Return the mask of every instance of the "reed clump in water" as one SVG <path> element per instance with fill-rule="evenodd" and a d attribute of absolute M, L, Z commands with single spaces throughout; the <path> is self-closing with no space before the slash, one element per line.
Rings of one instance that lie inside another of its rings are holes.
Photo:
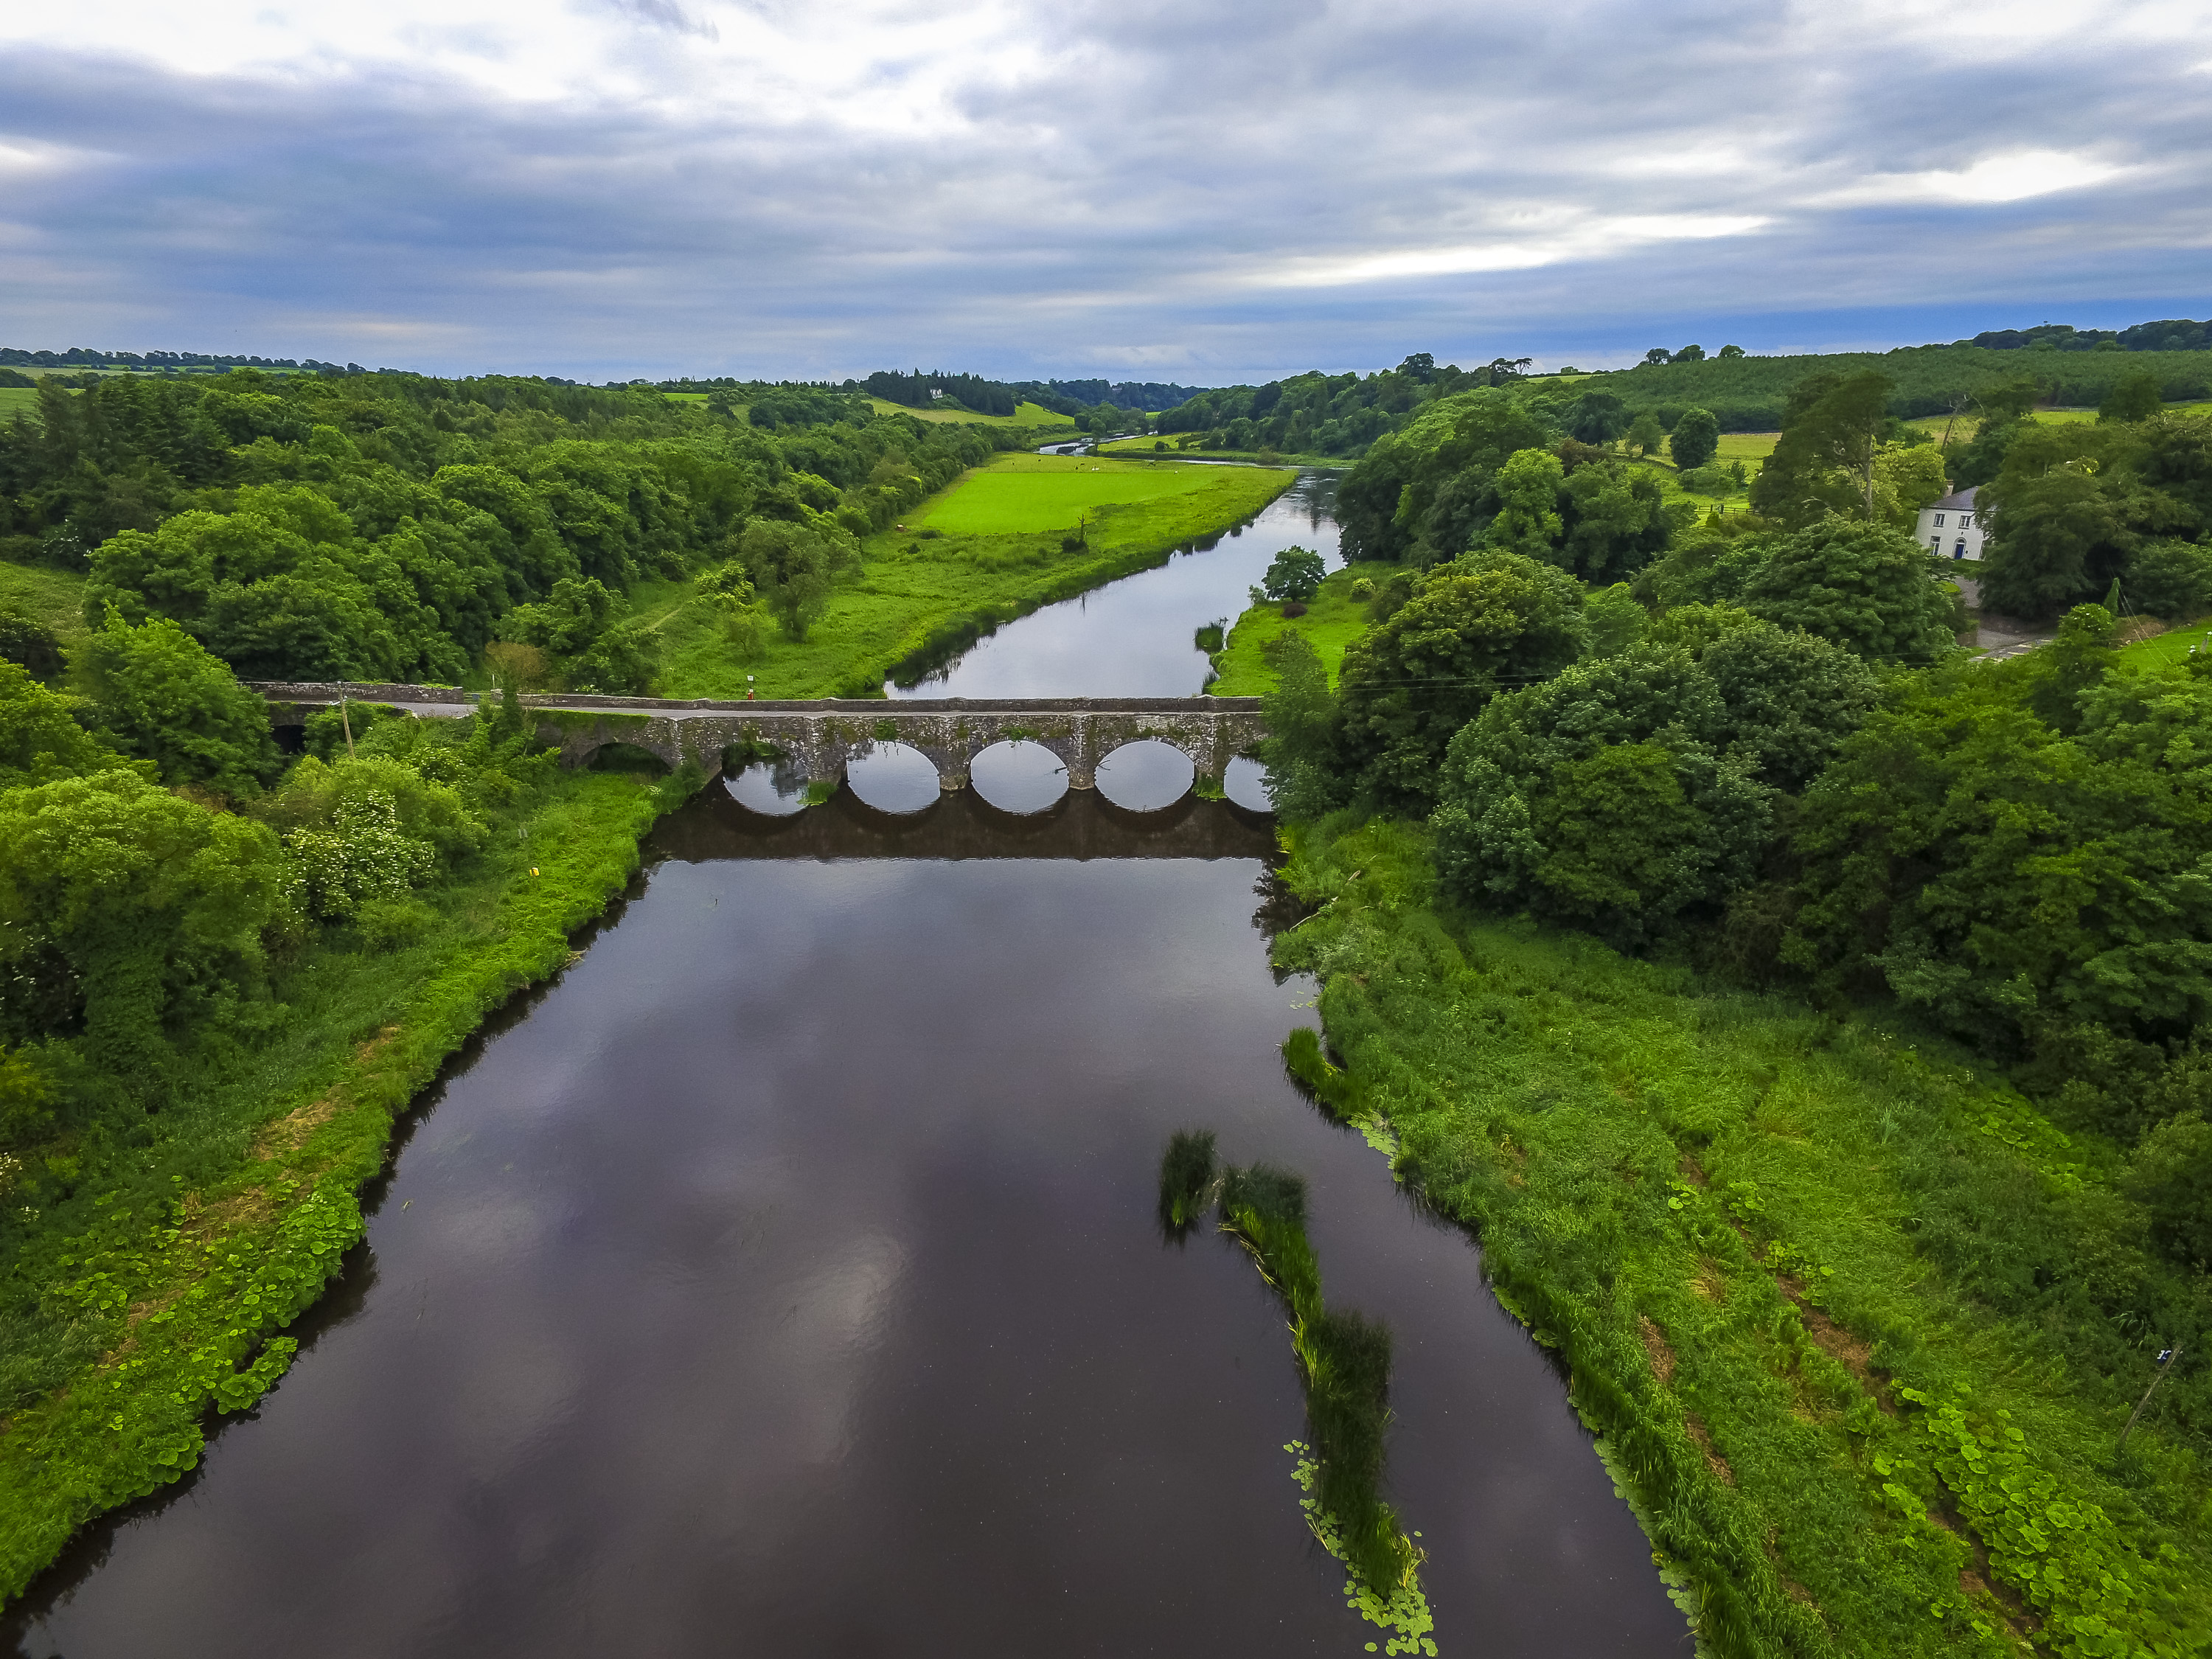
<path fill-rule="evenodd" d="M 1391 1345 L 1388 1327 L 1354 1311 L 1327 1309 L 1316 1255 L 1306 1233 L 1307 1188 L 1301 1176 L 1267 1164 L 1217 1167 L 1214 1138 L 1209 1132 L 1185 1131 L 1172 1136 L 1162 1160 L 1159 1208 L 1170 1236 L 1181 1239 L 1211 1210 L 1218 1214 L 1219 1229 L 1244 1246 L 1286 1305 L 1305 1396 L 1311 1458 L 1317 1470 L 1316 1530 L 1378 1605 L 1388 1606 L 1419 1591 L 1414 1581 L 1420 1556 L 1381 1492 L 1386 1459 Z"/>
<path fill-rule="evenodd" d="M 1162 1161 L 1158 1212 L 1163 1229 L 1170 1238 L 1180 1243 L 1214 1205 L 1215 1136 L 1209 1131 L 1177 1131 L 1171 1136 Z"/>

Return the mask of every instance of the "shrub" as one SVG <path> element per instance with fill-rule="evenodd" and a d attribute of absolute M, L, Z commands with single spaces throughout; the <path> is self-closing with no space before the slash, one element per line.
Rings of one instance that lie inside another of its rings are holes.
<path fill-rule="evenodd" d="M 161 1057 L 167 1030 L 216 1014 L 258 979 L 264 959 L 262 932 L 284 913 L 287 872 L 275 836 L 265 825 L 185 800 L 125 770 L 61 780 L 0 796 L 0 1039 L 13 1042 L 81 1030 L 94 1058 L 121 1071 L 140 1068 Z"/>
<path fill-rule="evenodd" d="M 0 660 L 0 787 L 36 783 L 96 770 L 116 761 L 112 752 L 82 729 L 73 716 L 69 700 L 40 685 L 21 665 Z"/>
<path fill-rule="evenodd" d="M 21 665 L 33 678 L 48 682 L 58 677 L 64 666 L 59 640 L 47 626 L 10 609 L 0 608 L 0 659 Z"/>
<path fill-rule="evenodd" d="M 156 617 L 133 629 L 110 610 L 104 627 L 78 649 L 102 723 L 119 751 L 153 761 L 164 784 L 200 783 L 229 795 L 253 795 L 281 765 L 270 732 L 267 704 L 173 620 Z"/>
<path fill-rule="evenodd" d="M 2139 607 L 2170 622 L 2187 621 L 2212 609 L 2212 547 L 2165 538 L 2143 544 L 2129 560 L 2122 589 Z"/>

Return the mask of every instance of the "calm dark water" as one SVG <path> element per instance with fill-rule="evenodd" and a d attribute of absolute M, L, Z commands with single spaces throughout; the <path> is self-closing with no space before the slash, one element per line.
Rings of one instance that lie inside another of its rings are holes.
<path fill-rule="evenodd" d="M 1425 1576 L 1446 1654 L 1650 1656 L 1687 1651 L 1681 1624 L 1545 1359 L 1485 1291 L 1471 1243 L 1421 1216 L 1360 1139 L 1331 1127 L 1285 1081 L 1275 1051 L 1312 993 L 1268 971 L 1261 919 L 1283 916 L 1261 823 L 1219 802 L 1132 816 L 1085 794 L 1023 821 L 963 795 L 906 820 L 841 799 L 778 823 L 710 790 L 659 832 L 659 860 L 580 962 L 471 1054 L 420 1111 L 349 1271 L 289 1374 L 250 1418 L 223 1428 L 191 1482 L 98 1529 L 42 1584 L 9 1633 L 33 1656 L 425 1656 L 1357 1655 L 1375 1633 L 1343 1608 L 1340 1572 L 1304 1531 L 1284 1443 L 1301 1433 L 1301 1399 L 1280 1313 L 1244 1255 L 1211 1237 L 1167 1247 L 1152 1218 L 1158 1156 L 1172 1129 L 1212 1127 L 1231 1159 L 1270 1158 L 1304 1173 L 1329 1296 L 1389 1321 L 1398 1340 L 1392 1491 L 1431 1554 Z"/>
<path fill-rule="evenodd" d="M 1423 1543 L 1440 1650 L 1500 1659 L 1687 1655 L 1689 1638 L 1547 1361 L 1487 1294 L 1471 1241 L 1421 1215 L 1362 1139 L 1331 1127 L 1285 1079 L 1277 1053 L 1314 991 L 1267 968 L 1267 931 L 1296 915 L 1270 875 L 1273 836 L 1263 815 L 1188 795 L 1188 763 L 1131 747 L 1075 794 L 1036 745 L 1001 745 L 956 795 L 890 749 L 860 765 L 832 802 L 805 810 L 763 769 L 712 787 L 656 831 L 649 870 L 574 967 L 489 1030 L 418 1109 L 345 1275 L 302 1328 L 298 1362 L 255 1412 L 220 1429 L 191 1479 L 91 1530 L 0 1627 L 0 1648 L 32 1659 L 200 1659 L 266 1652 L 338 1659 L 599 1659 L 602 1656 L 1354 1656 L 1382 1636 L 1344 1609 L 1341 1572 L 1305 1532 L 1285 1443 L 1303 1433 L 1303 1407 L 1281 1312 L 1246 1257 L 1215 1237 L 1166 1246 L 1152 1217 L 1158 1154 L 1174 1129 L 1212 1127 L 1230 1161 L 1271 1160 L 1304 1173 L 1328 1297 L 1389 1322 L 1396 1340 L 1390 1492 Z M 1206 672 L 1190 632 L 1236 611 L 1276 550 L 1295 540 L 1334 553 L 1325 477 L 1311 477 L 1238 537 L 1002 629 L 927 690 L 938 695 L 1195 692 Z M 1265 805 L 1249 767 L 1231 797 Z"/>

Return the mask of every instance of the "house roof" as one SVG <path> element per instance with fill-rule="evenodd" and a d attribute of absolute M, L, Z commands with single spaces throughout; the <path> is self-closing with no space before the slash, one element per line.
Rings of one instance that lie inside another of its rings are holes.
<path fill-rule="evenodd" d="M 1931 505 L 1931 509 L 1948 509 L 1972 510 L 1979 485 L 1949 493 Z"/>

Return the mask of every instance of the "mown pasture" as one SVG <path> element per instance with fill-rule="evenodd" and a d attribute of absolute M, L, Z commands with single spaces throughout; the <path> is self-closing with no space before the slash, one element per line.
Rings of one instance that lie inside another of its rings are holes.
<path fill-rule="evenodd" d="M 910 517 L 908 529 L 933 529 L 945 534 L 1025 534 L 1076 530 L 1088 514 L 1097 509 L 1205 490 L 1218 481 L 1218 469 L 1163 463 L 1133 463 L 1070 456 L 1018 455 L 1004 457 L 973 473 Z"/>

